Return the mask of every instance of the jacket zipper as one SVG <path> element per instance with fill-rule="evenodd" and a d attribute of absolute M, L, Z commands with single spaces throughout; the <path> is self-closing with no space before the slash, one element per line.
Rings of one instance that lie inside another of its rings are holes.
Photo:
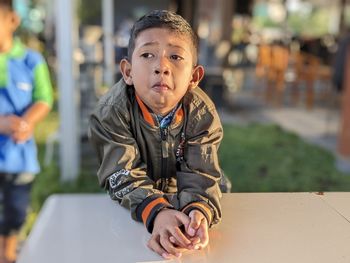
<path fill-rule="evenodd" d="M 166 186 L 166 177 L 164 177 L 167 169 L 168 147 L 169 149 L 168 144 L 167 138 L 168 136 L 168 128 L 163 128 L 165 129 L 160 128 L 161 134 L 161 149 L 162 153 L 161 164 L 161 191 L 164 191 Z"/>

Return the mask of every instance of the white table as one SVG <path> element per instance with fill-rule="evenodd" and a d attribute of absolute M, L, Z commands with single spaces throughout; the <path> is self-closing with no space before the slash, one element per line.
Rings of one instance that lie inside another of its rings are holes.
<path fill-rule="evenodd" d="M 247 263 L 253 262 L 266 263 L 314 263 L 350 263 L 350 193 L 326 193 L 319 195 L 312 193 L 236 193 L 234 194 L 225 194 L 222 200 L 223 212 L 223 220 L 221 224 L 210 230 L 210 245 L 205 250 L 185 253 L 180 260 L 166 261 L 152 252 L 145 246 L 149 236 L 143 225 L 132 220 L 129 211 L 110 200 L 108 196 L 103 194 L 77 195 L 54 195 L 47 200 L 34 227 L 23 248 L 17 263 L 84 263 L 175 262 L 212 262 L 219 263 L 224 262 Z"/>
<path fill-rule="evenodd" d="M 350 222 L 350 193 L 346 192 L 341 192 L 343 193 L 326 193 L 325 195 L 321 195 L 322 199 L 332 208 L 342 216 Z"/>

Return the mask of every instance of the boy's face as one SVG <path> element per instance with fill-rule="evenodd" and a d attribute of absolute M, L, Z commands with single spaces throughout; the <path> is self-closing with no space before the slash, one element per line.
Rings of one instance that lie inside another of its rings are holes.
<path fill-rule="evenodd" d="M 5 8 L 0 5 L 0 49 L 4 43 L 12 39 L 14 31 L 16 30 L 20 22 L 19 18 L 14 12 L 9 10 Z"/>
<path fill-rule="evenodd" d="M 143 31 L 139 34 L 135 41 L 135 48 L 131 59 L 131 63 L 126 60 L 122 60 L 120 66 L 124 79 L 128 85 L 134 85 L 137 94 L 147 106 L 151 108 L 156 114 L 164 115 L 171 111 L 182 98 L 189 89 L 196 87 L 203 76 L 204 70 L 202 66 L 194 66 L 193 48 L 189 36 L 176 33 L 164 28 L 151 28 Z"/>

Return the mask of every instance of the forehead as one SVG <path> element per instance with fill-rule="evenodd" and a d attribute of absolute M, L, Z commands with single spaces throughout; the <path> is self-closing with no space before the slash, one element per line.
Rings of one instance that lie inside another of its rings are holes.
<path fill-rule="evenodd" d="M 176 32 L 166 28 L 150 28 L 140 32 L 135 40 L 135 49 L 140 48 L 144 46 L 156 46 L 165 45 L 182 48 L 187 51 L 192 52 L 193 46 L 190 36 L 187 34 L 179 32 Z"/>

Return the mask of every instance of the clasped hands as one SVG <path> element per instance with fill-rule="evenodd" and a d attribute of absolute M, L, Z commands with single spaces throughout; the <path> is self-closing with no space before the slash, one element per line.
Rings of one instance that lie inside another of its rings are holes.
<path fill-rule="evenodd" d="M 15 142 L 20 143 L 25 141 L 29 139 L 33 134 L 33 128 L 34 128 L 33 124 L 26 120 L 25 118 L 14 115 L 7 115 L 9 116 L 3 117 L 1 119 L 2 132 L 5 134 L 10 135 Z"/>
<path fill-rule="evenodd" d="M 157 253 L 165 259 L 169 259 L 173 257 L 181 257 L 182 253 L 187 250 L 200 249 L 206 247 L 209 241 L 208 228 L 208 223 L 206 218 L 201 211 L 195 209 L 190 212 L 188 216 L 182 212 L 172 209 L 162 209 L 155 218 L 152 234 L 150 239 L 148 242 L 148 247 L 153 251 Z"/>

